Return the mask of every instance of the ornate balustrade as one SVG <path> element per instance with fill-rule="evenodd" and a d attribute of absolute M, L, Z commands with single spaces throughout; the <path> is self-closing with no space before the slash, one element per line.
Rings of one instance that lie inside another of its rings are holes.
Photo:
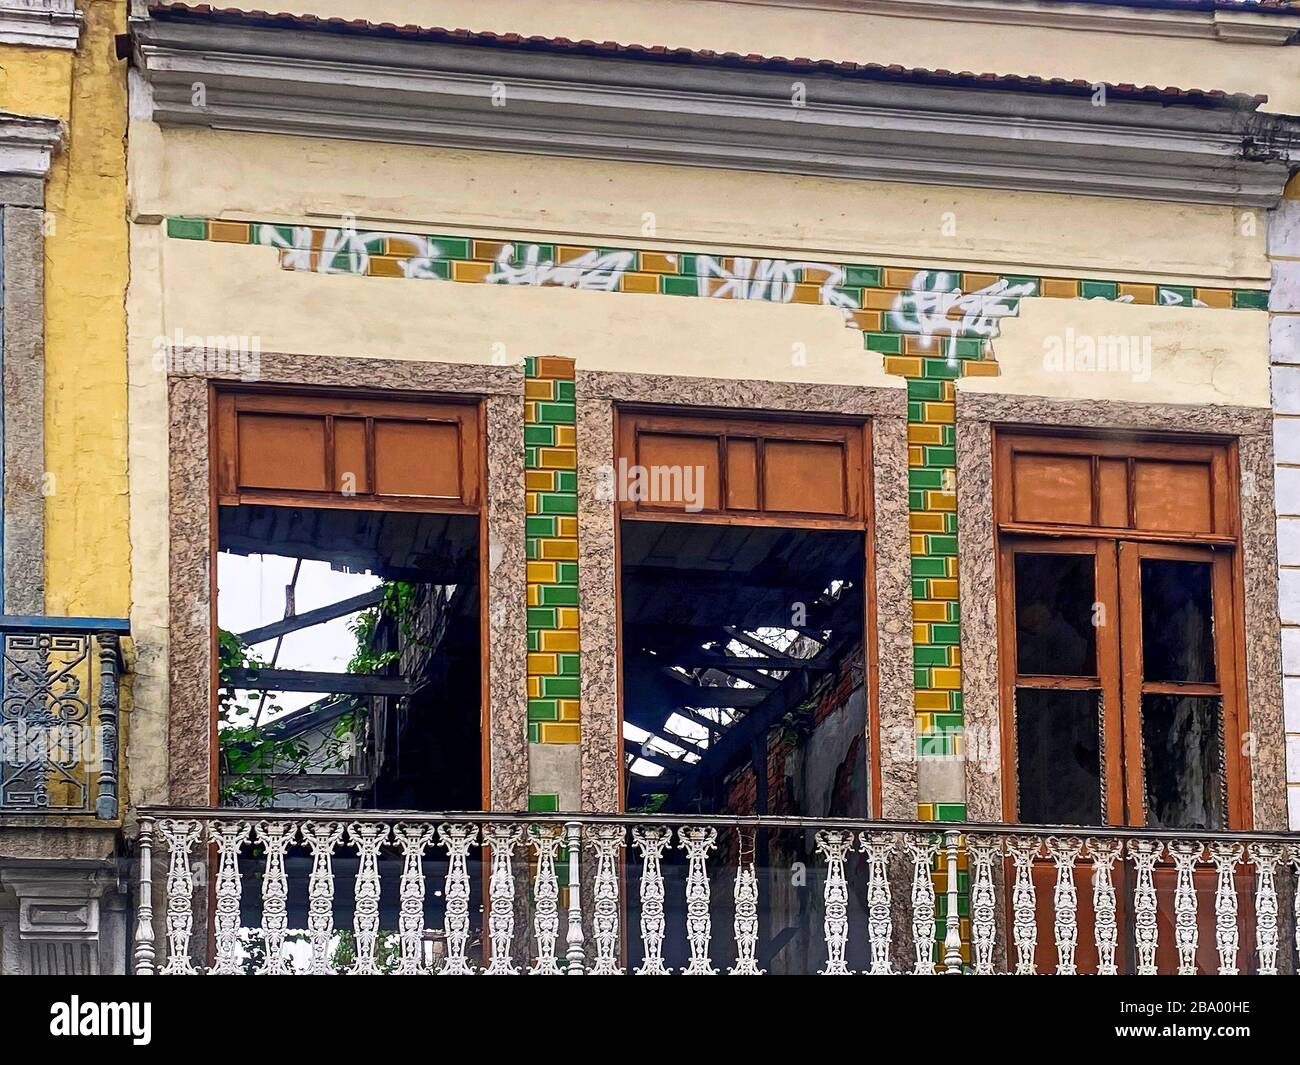
<path fill-rule="evenodd" d="M 761 817 L 599 816 L 148 809 L 140 811 L 138 917 L 134 954 L 136 973 L 570 974 L 957 973 L 1293 973 L 1300 930 L 1300 834 L 1202 833 Z"/>
<path fill-rule="evenodd" d="M 129 634 L 129 623 L 122 618 L 0 617 L 0 639 L 3 643 L 0 689 L 0 817 L 56 814 L 94 816 L 105 821 L 118 819 L 118 781 L 121 639 Z"/>

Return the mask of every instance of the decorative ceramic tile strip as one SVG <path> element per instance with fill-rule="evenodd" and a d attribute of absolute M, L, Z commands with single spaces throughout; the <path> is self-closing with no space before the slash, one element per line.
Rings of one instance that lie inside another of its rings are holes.
<path fill-rule="evenodd" d="M 573 359 L 538 355 L 525 359 L 525 416 L 524 423 L 526 516 L 528 682 L 528 727 L 530 742 L 575 744 L 580 742 L 579 685 L 577 478 L 575 367 Z"/>
<path fill-rule="evenodd" d="M 1267 310 L 1267 291 L 1164 285 L 655 251 L 306 226 L 170 218 L 166 229 L 171 237 L 275 247 L 283 268 L 298 271 L 702 297 L 830 306 L 840 310 L 848 326 L 863 331 L 865 348 L 883 355 L 885 370 L 907 380 L 911 540 L 918 751 L 923 754 L 960 755 L 962 712 L 955 464 L 955 379 L 998 374 L 991 343 L 1000 335 L 1000 319 L 1017 315 L 1022 298 L 1093 299 L 1147 305 Z M 574 467 L 541 465 L 544 444 L 529 442 L 528 478 L 553 488 L 529 488 L 529 733 L 538 742 L 579 743 L 575 674 L 560 671 L 561 662 L 576 669 L 576 585 L 575 545 L 560 528 L 574 525 L 573 511 L 534 511 L 534 505 L 559 506 L 573 478 L 559 476 Z M 552 399 L 566 379 L 530 366 L 527 405 L 539 417 L 525 428 L 536 440 L 573 424 L 549 420 L 549 404 L 572 404 L 571 362 L 566 400 Z M 924 803 L 920 808 L 923 819 L 961 820 L 961 805 Z M 573 559 L 534 557 L 534 550 L 575 550 Z M 574 692 L 572 696 L 542 694 L 542 680 Z"/>

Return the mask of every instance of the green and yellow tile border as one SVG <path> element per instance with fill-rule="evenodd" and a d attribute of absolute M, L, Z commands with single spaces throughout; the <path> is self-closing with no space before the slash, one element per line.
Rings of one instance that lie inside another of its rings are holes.
<path fill-rule="evenodd" d="M 394 278 L 545 287 L 834 306 L 862 336 L 865 348 L 882 355 L 886 372 L 905 378 L 908 396 L 908 448 L 917 751 L 924 755 L 960 754 L 963 713 L 956 513 L 955 380 L 999 373 L 992 349 L 1000 318 L 1017 315 L 1021 298 L 1096 299 L 1147 305 L 1267 310 L 1268 291 L 997 274 L 918 267 L 892 267 L 545 243 L 414 233 L 360 232 L 355 229 L 172 217 L 165 222 L 169 238 L 273 247 L 284 270 Z M 526 361 L 524 424 L 528 611 L 528 732 L 533 743 L 579 744 L 578 559 L 574 367 L 571 360 L 541 355 Z M 923 820 L 963 821 L 965 806 L 922 802 L 917 810 Z M 555 809 L 556 795 L 533 794 L 531 809 Z"/>

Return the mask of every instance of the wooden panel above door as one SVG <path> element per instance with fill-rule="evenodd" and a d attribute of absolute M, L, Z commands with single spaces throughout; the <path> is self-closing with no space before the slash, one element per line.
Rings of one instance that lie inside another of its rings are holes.
<path fill-rule="evenodd" d="M 481 450 L 479 405 L 378 398 L 355 398 L 329 394 L 223 390 L 216 393 L 216 455 L 218 502 L 222 505 L 256 502 L 352 508 L 463 512 L 477 509 L 481 500 Z"/>
<path fill-rule="evenodd" d="M 1235 454 L 1232 444 L 1150 437 L 1047 436 L 1035 433 L 1003 430 L 996 434 L 996 512 L 999 525 L 1006 530 L 1042 531 L 1047 525 L 1112 534 L 1121 531 L 1158 537 L 1231 539 L 1237 535 L 1237 507 L 1232 504 L 1235 487 Z"/>
<path fill-rule="evenodd" d="M 624 411 L 619 414 L 615 487 L 620 513 L 625 517 L 721 520 L 762 524 L 810 524 L 862 528 L 868 514 L 865 481 L 866 426 L 862 423 L 796 419 L 738 419 L 724 415 Z"/>

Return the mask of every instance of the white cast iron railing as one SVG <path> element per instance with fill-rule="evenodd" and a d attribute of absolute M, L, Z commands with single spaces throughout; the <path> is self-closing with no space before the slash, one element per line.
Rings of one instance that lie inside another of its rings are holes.
<path fill-rule="evenodd" d="M 139 869 L 134 964 L 136 974 L 382 974 L 761 974 L 765 971 L 886 974 L 897 973 L 1294 973 L 1300 929 L 1300 834 L 1222 833 L 765 817 L 145 809 L 139 813 Z"/>

